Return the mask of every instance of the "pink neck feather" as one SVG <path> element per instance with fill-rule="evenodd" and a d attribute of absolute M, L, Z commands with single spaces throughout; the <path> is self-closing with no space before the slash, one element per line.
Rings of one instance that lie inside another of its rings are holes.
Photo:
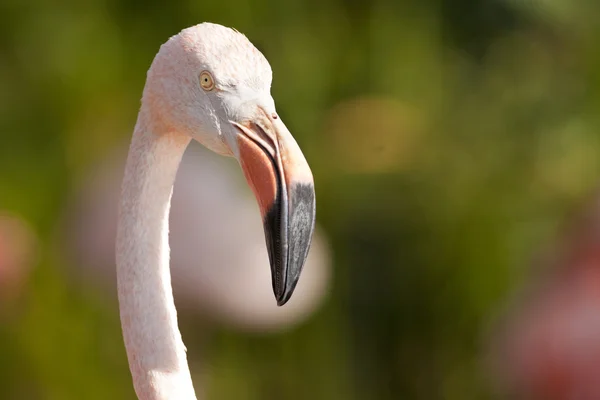
<path fill-rule="evenodd" d="M 139 115 L 129 152 L 122 189 L 116 248 L 118 292 L 122 329 L 135 390 L 140 400 L 196 400 L 183 343 L 177 324 L 177 315 L 173 298 L 169 265 L 168 222 L 172 189 L 179 164 L 190 139 L 182 135 L 173 133 L 159 134 L 150 127 L 148 114 L 142 110 Z"/>

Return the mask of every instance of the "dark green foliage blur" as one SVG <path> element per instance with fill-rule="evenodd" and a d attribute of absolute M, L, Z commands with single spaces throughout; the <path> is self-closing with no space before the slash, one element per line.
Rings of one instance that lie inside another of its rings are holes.
<path fill-rule="evenodd" d="M 207 399 L 368 400 L 407 399 L 494 399 L 485 360 L 490 326 L 514 288 L 526 277 L 531 259 L 575 205 L 600 183 L 600 23 L 600 3 L 581 0 L 370 0 L 270 0 L 190 1 L 90 0 L 84 1 L 0 0 L 0 208 L 23 216 L 41 239 L 39 255 L 24 292 L 0 311 L 0 399 L 134 399 L 115 303 L 107 304 L 95 291 L 71 283 L 62 264 L 69 263 L 56 241 L 67 200 L 87 169 L 132 134 L 147 69 L 161 43 L 184 28 L 206 20 L 234 27 L 246 34 L 268 58 L 274 71 L 273 94 L 282 117 L 299 142 L 315 174 L 318 220 L 331 240 L 334 264 L 333 287 L 323 307 L 303 325 L 278 335 L 248 335 L 224 329 L 209 332 L 209 341 L 200 341 L 194 320 L 181 321 L 189 352 L 202 351 L 210 372 L 194 372 L 194 381 L 207 389 Z"/>

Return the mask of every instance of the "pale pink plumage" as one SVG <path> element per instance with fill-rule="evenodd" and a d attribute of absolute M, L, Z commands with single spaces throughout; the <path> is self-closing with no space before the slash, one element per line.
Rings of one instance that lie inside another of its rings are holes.
<path fill-rule="evenodd" d="M 116 250 L 118 293 L 124 339 L 135 390 L 141 400 L 196 399 L 187 363 L 184 344 L 177 326 L 177 316 L 172 293 L 169 266 L 168 219 L 173 185 L 182 154 L 192 138 L 218 153 L 240 157 L 237 142 L 239 123 L 254 120 L 259 114 L 268 125 L 279 147 L 271 150 L 280 154 L 293 156 L 294 164 L 289 164 L 286 177 L 292 185 L 295 170 L 304 182 L 312 176 L 292 136 L 280 120 L 269 116 L 276 116 L 274 102 L 270 94 L 271 69 L 263 55 L 239 32 L 213 24 L 201 24 L 183 31 L 162 46 L 148 73 L 140 111 L 130 147 L 122 189 Z M 204 93 L 197 80 L 201 71 L 209 71 L 215 78 L 216 88 Z M 314 204 L 314 196 L 301 199 L 309 202 L 304 207 L 307 213 Z M 306 231 L 303 243 L 309 244 L 311 231 Z M 285 294 L 289 300 L 291 293 L 287 287 Z M 304 218 L 314 218 L 314 214 L 307 214 Z M 307 219 L 294 219 L 303 224 Z"/>

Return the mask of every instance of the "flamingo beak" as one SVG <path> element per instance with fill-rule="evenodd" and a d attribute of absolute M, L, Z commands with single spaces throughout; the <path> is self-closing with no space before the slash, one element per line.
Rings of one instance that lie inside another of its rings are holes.
<path fill-rule="evenodd" d="M 271 268 L 273 290 L 278 305 L 282 306 L 291 298 L 299 278 L 309 251 L 315 224 L 315 200 L 314 183 L 311 171 L 296 141 L 280 119 L 274 115 L 270 117 L 261 109 L 257 117 L 242 123 L 232 122 L 239 132 L 236 138 L 239 153 L 238 160 L 248 183 L 256 197 L 263 221 L 266 242 Z"/>

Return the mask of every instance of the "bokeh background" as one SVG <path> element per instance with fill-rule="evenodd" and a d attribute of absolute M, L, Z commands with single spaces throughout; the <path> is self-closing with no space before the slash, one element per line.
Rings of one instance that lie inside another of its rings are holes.
<path fill-rule="evenodd" d="M 269 320 L 270 301 L 236 313 L 239 302 L 224 308 L 220 283 L 207 284 L 215 293 L 199 299 L 193 293 L 209 291 L 198 282 L 176 292 L 182 329 L 197 391 L 206 399 L 357 399 L 600 399 L 596 378 L 576 382 L 573 377 L 600 376 L 600 295 L 600 255 L 597 188 L 600 181 L 600 3 L 589 0 L 318 0 L 140 1 L 136 0 L 32 1 L 0 0 L 0 399 L 134 399 L 122 341 L 112 277 L 111 214 L 101 215 L 117 203 L 109 188 L 119 184 L 119 163 L 134 126 L 147 70 L 161 43 L 184 28 L 206 20 L 232 26 L 245 33 L 268 58 L 274 71 L 273 93 L 280 115 L 299 142 L 315 174 L 320 238 L 312 280 L 305 278 L 307 303 Z M 228 216 L 218 199 L 195 207 L 203 193 L 220 193 L 228 199 L 247 196 L 238 168 L 228 160 L 206 166 L 202 154 L 186 171 L 188 181 L 173 209 L 184 221 L 187 214 Z M 193 246 L 172 246 L 182 270 L 226 263 L 225 254 L 236 254 L 251 237 L 262 239 L 258 219 L 248 218 L 252 229 L 234 249 L 209 250 L 196 259 Z M 228 296 L 249 304 L 270 286 Z M 233 187 L 219 191 L 221 162 L 233 172 L 221 179 Z M 95 171 L 114 166 L 114 181 Z M 204 222 L 180 227 L 202 234 Z M 229 261 L 243 270 L 248 257 Z M 104 221 L 108 224 L 100 238 L 95 237 Z M 226 220 L 234 232 L 237 218 Z"/>

